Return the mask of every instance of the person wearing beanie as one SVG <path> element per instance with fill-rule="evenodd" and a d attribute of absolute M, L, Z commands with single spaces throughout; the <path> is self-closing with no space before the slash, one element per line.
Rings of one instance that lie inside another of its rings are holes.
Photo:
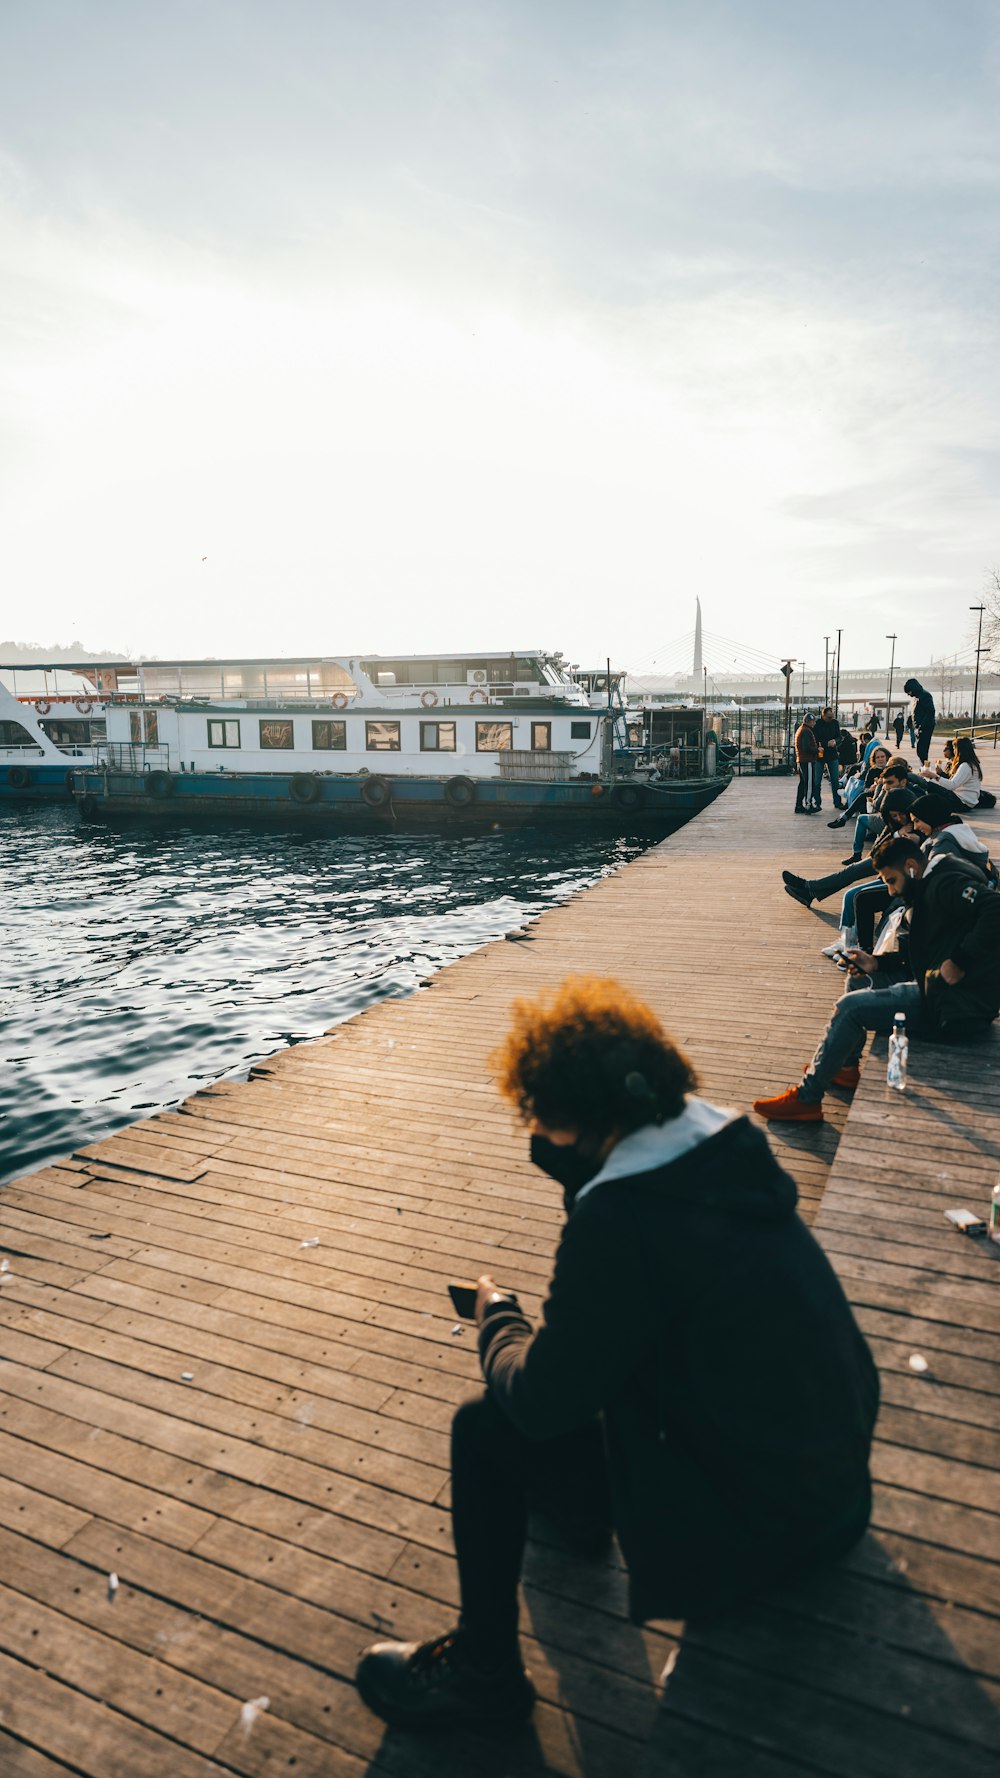
<path fill-rule="evenodd" d="M 903 689 L 912 700 L 911 716 L 915 737 L 915 750 L 922 764 L 926 764 L 928 757 L 936 720 L 936 711 L 932 695 L 916 678 L 912 677 L 904 682 Z"/>
<path fill-rule="evenodd" d="M 815 718 L 810 714 L 805 714 L 795 732 L 793 742 L 799 779 L 794 813 L 813 814 L 820 808 L 819 790 L 819 753 L 815 733 Z"/>
<path fill-rule="evenodd" d="M 870 990 L 843 994 L 801 1082 L 778 1095 L 756 1099 L 752 1110 L 770 1122 L 823 1122 L 823 1097 L 832 1084 L 853 1090 L 860 1077 L 859 1063 L 868 1032 L 888 1034 L 898 1013 L 904 1013 L 911 1034 L 936 1042 L 969 1042 L 985 1035 L 1000 1010 L 1000 895 L 976 865 L 955 855 L 932 861 L 915 841 L 888 835 L 875 846 L 875 864 L 890 897 L 902 899 L 909 911 L 909 960 L 914 980 L 883 986 L 877 956 L 858 950 L 850 954 L 851 969 L 873 981 Z"/>

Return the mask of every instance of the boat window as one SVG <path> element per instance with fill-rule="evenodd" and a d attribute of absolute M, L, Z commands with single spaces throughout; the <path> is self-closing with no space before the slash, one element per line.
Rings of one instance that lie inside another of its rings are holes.
<path fill-rule="evenodd" d="M 400 735 L 400 725 L 399 721 L 369 720 L 366 724 L 366 751 L 399 751 L 401 746 Z"/>
<path fill-rule="evenodd" d="M 312 745 L 315 750 L 346 750 L 346 722 L 342 720 L 324 720 L 312 721 Z"/>
<path fill-rule="evenodd" d="M 420 725 L 420 746 L 422 751 L 456 751 L 456 725 L 454 721 L 435 722 L 431 721 L 422 721 Z"/>
<path fill-rule="evenodd" d="M 85 746 L 91 743 L 93 729 L 97 726 L 88 720 L 72 720 L 57 718 L 42 721 L 40 725 L 43 731 L 56 746 Z"/>
<path fill-rule="evenodd" d="M 37 747 L 38 743 L 21 724 L 11 721 L 1 721 L 0 726 L 0 746 L 8 748 L 12 747 L 33 746 Z"/>
<path fill-rule="evenodd" d="M 145 709 L 143 715 L 145 744 L 151 746 L 158 746 L 158 715 L 156 711 Z"/>
<path fill-rule="evenodd" d="M 512 736 L 513 726 L 511 722 L 476 721 L 476 751 L 503 751 L 512 750 L 513 743 Z"/>
<path fill-rule="evenodd" d="M 240 735 L 240 720 L 209 720 L 207 725 L 208 731 L 208 744 L 210 748 L 239 748 L 241 744 Z"/>
<path fill-rule="evenodd" d="M 571 739 L 590 739 L 592 732 L 590 721 L 574 720 L 571 723 Z"/>
<path fill-rule="evenodd" d="M 132 746 L 141 746 L 142 742 L 140 715 L 139 710 L 129 710 L 130 742 Z"/>
<path fill-rule="evenodd" d="M 551 751 L 551 722 L 532 722 L 531 727 L 531 751 Z"/>
<path fill-rule="evenodd" d="M 293 722 L 289 719 L 262 719 L 259 723 L 260 746 L 262 750 L 293 750 Z"/>

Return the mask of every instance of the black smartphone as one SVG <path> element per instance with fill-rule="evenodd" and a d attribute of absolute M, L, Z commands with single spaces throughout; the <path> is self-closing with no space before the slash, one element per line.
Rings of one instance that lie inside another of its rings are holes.
<path fill-rule="evenodd" d="M 456 1315 L 461 1319 L 474 1322 L 477 1294 L 477 1289 L 476 1285 L 448 1284 L 448 1291 Z"/>

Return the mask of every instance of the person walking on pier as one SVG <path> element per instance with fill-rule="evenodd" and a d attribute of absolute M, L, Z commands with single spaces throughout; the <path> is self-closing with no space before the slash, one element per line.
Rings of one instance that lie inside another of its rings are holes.
<path fill-rule="evenodd" d="M 452 1512 L 461 1599 L 460 1625 L 425 1643 L 380 1643 L 364 1653 L 356 1679 L 363 1699 L 390 1724 L 412 1728 L 513 1723 L 527 1718 L 535 1697 L 518 1644 L 518 1589 L 530 1508 L 554 1518 L 565 1543 L 585 1558 L 602 1554 L 614 1529 L 628 1568 L 631 1618 L 711 1620 L 753 1593 L 846 1553 L 862 1537 L 870 1512 L 869 1450 L 879 1396 L 876 1368 L 830 1263 L 795 1211 L 796 1188 L 750 1120 L 696 1097 L 692 1066 L 647 1006 L 618 982 L 570 977 L 546 999 L 515 1003 L 512 1029 L 493 1059 L 502 1092 L 530 1129 L 532 1160 L 562 1186 L 567 1217 L 540 1323 L 534 1329 L 515 1298 L 485 1274 L 478 1282 L 479 1353 L 487 1391 L 458 1408 L 452 1429 Z"/>
<path fill-rule="evenodd" d="M 913 727 L 915 749 L 922 764 L 926 765 L 935 728 L 936 712 L 933 697 L 916 678 L 911 677 L 904 682 L 903 690 L 912 700 L 910 718 Z"/>
<path fill-rule="evenodd" d="M 985 1035 L 1000 1010 L 1000 896 L 982 868 L 955 855 L 931 857 L 915 840 L 888 836 L 875 847 L 873 859 L 890 897 L 901 899 L 910 910 L 909 958 L 914 980 L 883 987 L 877 958 L 858 949 L 849 953 L 855 972 L 873 978 L 870 990 L 843 994 L 801 1082 L 780 1094 L 756 1100 L 752 1109 L 770 1122 L 822 1122 L 822 1100 L 831 1084 L 853 1089 L 858 1083 L 860 1059 L 868 1032 L 889 1033 L 897 1013 L 905 1014 L 911 1034 L 938 1042 L 966 1042 Z"/>
<path fill-rule="evenodd" d="M 810 714 L 805 714 L 795 732 L 793 742 L 799 779 L 794 813 L 813 814 L 820 808 L 819 790 L 819 755 L 815 732 L 815 718 Z"/>
<path fill-rule="evenodd" d="M 892 724 L 896 737 L 896 747 L 898 753 L 901 749 L 906 725 L 904 717 L 901 710 L 897 714 Z"/>

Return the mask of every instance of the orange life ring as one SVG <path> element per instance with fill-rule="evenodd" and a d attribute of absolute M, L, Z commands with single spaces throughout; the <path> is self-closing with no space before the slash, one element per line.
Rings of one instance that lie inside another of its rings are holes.
<path fill-rule="evenodd" d="M 346 707 L 348 700 L 346 694 L 337 691 L 331 698 L 331 704 L 334 709 L 342 709 Z"/>
<path fill-rule="evenodd" d="M 46 698 L 36 699 L 35 706 L 36 714 L 40 716 L 47 715 L 51 709 L 51 702 Z"/>
<path fill-rule="evenodd" d="M 93 706 L 92 700 L 85 698 L 79 698 L 75 700 L 75 707 L 81 715 L 88 715 L 92 712 Z"/>
<path fill-rule="evenodd" d="M 478 687 L 471 692 L 469 699 L 470 703 L 477 702 L 488 703 L 489 700 L 487 692 L 481 688 Z"/>
<path fill-rule="evenodd" d="M 428 708 L 436 706 L 439 700 L 437 694 L 429 688 L 421 694 L 421 702 L 423 706 Z"/>

